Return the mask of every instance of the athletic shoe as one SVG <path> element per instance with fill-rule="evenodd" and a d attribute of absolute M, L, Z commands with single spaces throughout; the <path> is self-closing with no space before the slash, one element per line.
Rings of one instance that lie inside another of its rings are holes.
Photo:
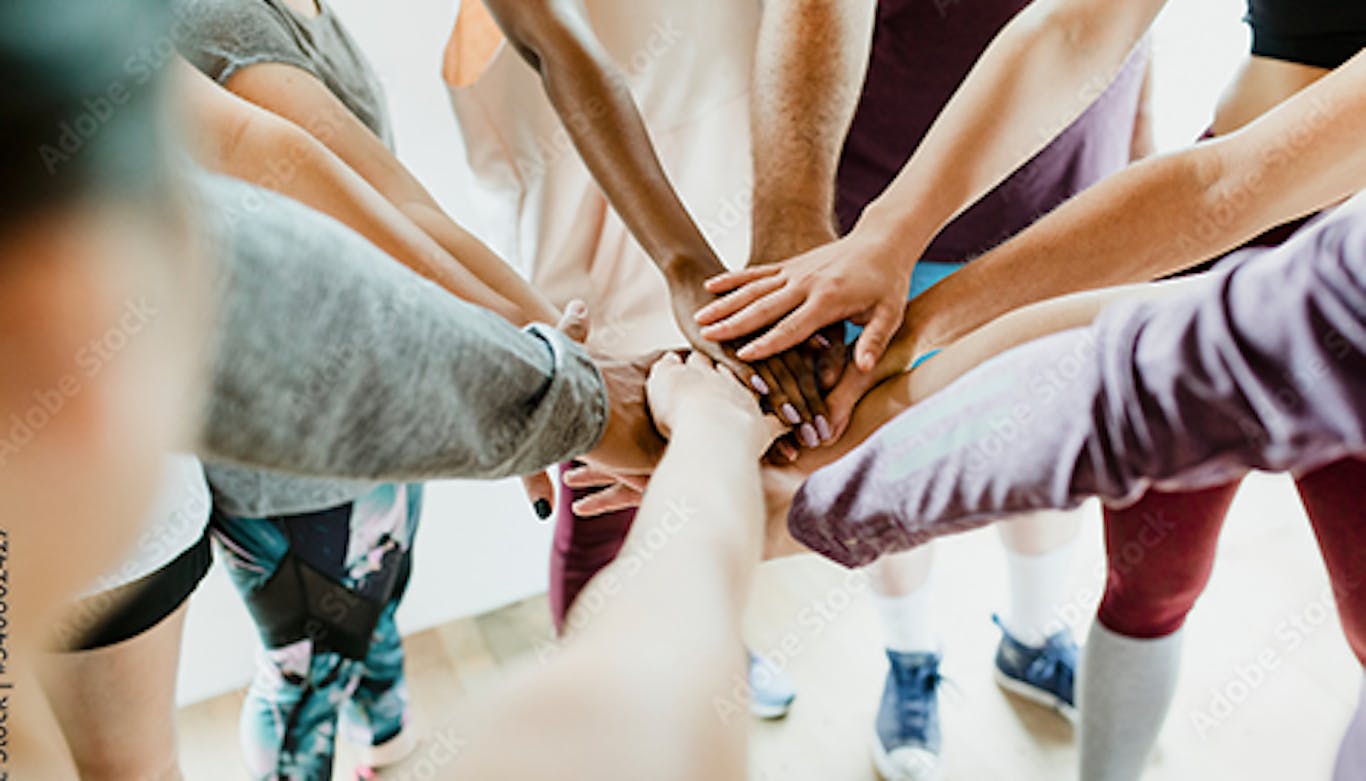
<path fill-rule="evenodd" d="M 748 649 L 748 681 L 750 689 L 750 710 L 754 716 L 764 719 L 779 719 L 786 716 L 796 696 L 795 686 L 785 672 L 773 663 Z"/>
<path fill-rule="evenodd" d="M 995 675 L 997 682 L 1003 689 L 1036 703 L 1053 709 L 1075 724 L 1077 717 L 1074 694 L 1078 653 L 1078 647 L 1068 630 L 1064 629 L 1048 637 L 1042 647 L 1027 645 L 1012 636 L 997 615 L 991 618 L 1003 632 L 995 659 Z"/>
<path fill-rule="evenodd" d="M 939 674 L 940 653 L 905 653 L 887 649 L 890 665 L 876 722 L 873 749 L 873 760 L 880 777 L 886 781 L 936 781 L 943 776 L 942 739 L 938 700 L 938 690 L 943 677 Z"/>

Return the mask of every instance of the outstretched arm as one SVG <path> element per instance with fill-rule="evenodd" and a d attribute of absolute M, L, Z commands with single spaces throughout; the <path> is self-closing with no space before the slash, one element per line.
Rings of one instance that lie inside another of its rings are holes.
<path fill-rule="evenodd" d="M 318 78 L 292 64 L 268 62 L 243 67 L 228 78 L 225 86 L 234 93 L 306 130 L 330 149 L 406 217 L 476 277 L 521 309 L 524 321 L 553 322 L 559 317 L 553 306 L 482 242 L 451 220 L 412 173 L 397 158 Z"/>
<path fill-rule="evenodd" d="M 518 325 L 553 314 L 553 310 L 526 312 L 465 267 L 313 135 L 292 122 L 233 95 L 177 57 L 175 86 L 194 132 L 188 134 L 196 160 L 208 168 L 286 195 L 351 227 L 394 258 L 458 296 L 495 311 Z"/>
<path fill-rule="evenodd" d="M 545 90 L 583 160 L 623 221 L 663 274 L 669 286 L 675 319 L 691 345 L 729 368 L 767 398 L 775 411 L 790 405 L 793 423 L 815 423 L 811 407 L 818 403 L 809 362 L 801 377 L 793 377 L 783 361 L 763 362 L 752 368 L 735 357 L 734 349 L 703 338 L 693 315 L 715 297 L 704 288 L 706 278 L 726 270 L 683 204 L 664 171 L 624 77 L 611 60 L 587 22 L 580 0 L 487 0 L 488 8 L 512 45 L 541 76 Z"/>
<path fill-rule="evenodd" d="M 893 349 L 900 361 L 941 345 L 1014 307 L 1074 290 L 1155 279 L 1220 255 L 1270 227 L 1328 207 L 1366 187 L 1366 145 L 1361 144 L 1361 117 L 1366 115 L 1366 53 L 1361 54 L 1237 132 L 1133 165 L 1076 196 L 1008 242 L 981 257 L 910 303 Z"/>
<path fill-rule="evenodd" d="M 714 338 L 735 338 L 777 322 L 740 355 L 754 360 L 802 341 L 821 326 L 848 317 L 868 322 L 857 344 L 858 367 L 870 372 L 902 320 L 905 292 L 913 265 L 942 227 L 1034 155 L 1077 117 L 1112 80 L 1166 0 L 1129 0 L 1120 4 L 1101 0 L 1038 0 L 1019 13 L 994 39 L 892 184 L 866 211 L 853 231 L 839 241 L 789 261 L 776 273 L 777 281 L 734 273 L 712 283 L 718 293 L 748 282 L 722 307 L 709 312 L 709 324 L 745 306 L 740 315 L 706 332 Z"/>
<path fill-rule="evenodd" d="M 570 633 L 558 655 L 520 677 L 478 709 L 478 728 L 467 736 L 457 776 L 476 779 L 560 779 L 570 767 L 576 777 L 630 781 L 641 778 L 738 780 L 745 777 L 745 718 L 731 719 L 723 707 L 736 681 L 744 679 L 741 616 L 759 555 L 763 512 L 757 460 L 772 436 L 751 396 L 729 375 L 710 367 L 710 360 L 694 352 L 685 365 L 673 354 L 656 364 L 649 381 L 650 409 L 672 437 L 623 548 L 616 560 L 593 579 L 568 620 Z M 537 751 L 518 750 L 527 735 L 534 735 Z M 601 736 L 615 736 L 613 750 L 602 751 Z M 572 719 L 561 718 L 567 707 L 575 713 Z"/>
<path fill-rule="evenodd" d="M 1122 504 L 1153 484 L 1170 489 L 1197 488 L 1237 477 L 1250 469 L 1305 470 L 1366 450 L 1366 216 L 1366 201 L 1360 197 L 1279 249 L 1245 255 L 1221 271 L 1172 283 L 1164 301 L 1127 302 L 1107 309 L 1091 328 L 1074 329 L 1035 341 L 990 360 L 889 423 L 843 459 L 813 474 L 794 499 L 789 523 L 797 539 L 850 567 L 1008 513 L 1070 506 L 1093 494 Z"/>
<path fill-rule="evenodd" d="M 859 98 L 866 69 L 875 2 L 868 0 L 769 0 L 764 3 L 754 68 L 750 115 L 753 163 L 751 265 L 780 261 L 834 240 L 835 181 L 841 151 Z"/>
<path fill-rule="evenodd" d="M 289 199 L 232 179 L 204 174 L 196 190 L 212 248 L 225 251 L 219 294 L 219 345 L 212 368 L 201 451 L 207 457 L 297 474 L 364 479 L 413 480 L 443 476 L 496 477 L 522 474 L 582 453 L 610 436 L 604 377 L 569 339 L 538 323 L 521 332 L 496 315 L 461 301 L 393 263 L 369 242 L 339 223 Z"/>

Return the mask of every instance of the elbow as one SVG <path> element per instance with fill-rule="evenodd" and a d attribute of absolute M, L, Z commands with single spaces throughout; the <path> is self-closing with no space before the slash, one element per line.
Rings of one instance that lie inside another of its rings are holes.
<path fill-rule="evenodd" d="M 582 38 L 583 30 L 576 30 L 576 22 L 572 14 L 560 8 L 556 0 L 526 0 L 511 2 L 489 2 L 489 9 L 513 48 L 543 79 L 577 51 L 583 51 L 587 48 Z"/>

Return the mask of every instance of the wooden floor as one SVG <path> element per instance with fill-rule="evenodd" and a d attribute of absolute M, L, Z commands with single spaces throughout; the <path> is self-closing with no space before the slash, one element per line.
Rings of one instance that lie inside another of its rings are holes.
<path fill-rule="evenodd" d="M 1260 476 L 1249 482 L 1235 504 L 1211 586 L 1189 621 L 1181 685 L 1146 778 L 1168 781 L 1195 779 L 1328 779 L 1334 749 L 1356 700 L 1361 674 L 1342 639 L 1316 547 L 1287 480 Z M 782 660 L 801 690 L 791 715 L 784 721 L 752 724 L 751 779 L 769 781 L 867 781 L 875 776 L 866 755 L 884 668 L 876 622 L 858 580 L 812 556 L 765 565 L 751 606 L 749 641 L 754 648 Z M 945 671 L 952 682 L 942 693 L 949 779 L 1064 779 L 1076 777 L 1076 753 L 1071 728 L 1054 715 L 1004 694 L 992 683 L 990 662 L 998 635 L 989 618 L 1005 595 L 997 533 L 986 529 L 941 543 L 937 557 L 935 589 L 946 653 Z M 437 734 L 461 699 L 498 677 L 511 660 L 543 650 L 551 638 L 545 600 L 539 597 L 408 637 L 408 668 L 415 709 L 427 734 Z M 205 781 L 243 778 L 235 742 L 239 692 L 184 708 L 178 719 L 186 778 Z M 1086 524 L 1075 587 L 1079 633 L 1084 634 L 1102 582 L 1099 523 Z M 408 766 L 389 771 L 385 778 L 438 778 L 419 767 L 421 748 Z M 349 779 L 350 757 L 341 751 L 337 778 Z"/>

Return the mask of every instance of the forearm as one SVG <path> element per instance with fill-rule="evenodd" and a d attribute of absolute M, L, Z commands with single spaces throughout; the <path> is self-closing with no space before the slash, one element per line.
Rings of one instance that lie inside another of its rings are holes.
<path fill-rule="evenodd" d="M 1158 278 L 1222 254 L 1271 227 L 1327 207 L 1366 186 L 1366 148 L 1359 143 L 1359 117 L 1366 108 L 1366 56 L 1360 55 L 1237 132 L 1177 152 L 1137 163 L 1081 193 L 1009 241 L 975 261 L 910 303 L 899 339 L 915 344 L 905 352 L 929 350 L 1016 306 L 1077 290 Z"/>
<path fill-rule="evenodd" d="M 791 523 L 795 537 L 850 566 L 1004 514 L 1072 506 L 1092 494 L 1123 504 L 1154 484 L 1166 490 L 1191 490 L 1235 479 L 1251 469 L 1304 471 L 1366 450 L 1366 257 L 1365 202 L 1357 202 L 1279 250 L 1246 256 L 1222 272 L 1184 281 L 1168 301 L 1123 302 L 1105 311 L 1093 326 L 1046 337 L 990 360 L 893 420 L 840 461 L 814 474 L 793 501 Z"/>
<path fill-rule="evenodd" d="M 390 256 L 462 298 L 479 304 L 513 320 L 522 320 L 516 306 L 463 267 L 441 247 L 315 137 L 288 120 L 250 104 L 213 83 L 186 64 L 176 74 L 197 132 L 192 152 L 205 167 L 292 198 L 351 227 Z"/>
<path fill-rule="evenodd" d="M 716 447 L 717 442 L 735 442 L 738 432 L 755 424 L 750 418 L 729 422 L 696 416 L 679 425 L 645 495 L 629 536 L 616 560 L 590 583 L 569 618 L 568 653 L 590 656 L 596 675 L 628 678 L 627 700 L 603 705 L 614 712 L 622 728 L 659 717 L 636 710 L 639 703 L 672 702 L 667 724 L 656 721 L 648 731 L 634 730 L 632 757 L 614 757 L 626 767 L 639 767 L 642 758 L 677 753 L 679 736 L 695 736 L 695 741 L 680 753 L 695 755 L 687 764 L 651 763 L 676 779 L 742 777 L 745 734 L 743 719 L 732 725 L 715 707 L 744 672 L 740 622 L 760 553 L 763 507 L 757 460 L 749 447 Z M 662 664 L 671 675 L 657 675 Z"/>
<path fill-rule="evenodd" d="M 226 248 L 219 333 L 223 339 L 212 367 L 208 414 L 200 451 L 211 458 L 303 475 L 364 479 L 411 480 L 438 477 L 499 477 L 529 472 L 591 449 L 605 428 L 607 412 L 601 377 L 587 357 L 551 330 L 520 331 L 488 312 L 466 304 L 384 259 L 377 249 L 344 226 L 284 198 L 221 177 L 203 177 L 207 228 L 216 248 Z"/>
<path fill-rule="evenodd" d="M 771 0 L 763 10 L 754 68 L 750 116 L 754 184 L 751 263 L 773 262 L 812 248 L 807 240 L 817 225 L 829 240 L 834 238 L 833 214 L 835 178 L 843 142 L 858 101 L 867 63 L 874 4 L 865 0 Z"/>
<path fill-rule="evenodd" d="M 908 264 L 943 226 L 1039 151 L 1083 111 L 1107 87 L 1162 5 L 1161 0 L 1135 0 L 1119 4 L 1095 0 L 1044 0 L 1030 4 L 996 36 L 887 191 L 869 206 L 856 229 L 910 247 Z"/>
<path fill-rule="evenodd" d="M 406 205 L 403 210 L 414 223 L 443 247 L 476 277 L 514 307 L 516 316 L 508 319 L 519 325 L 531 322 L 556 323 L 560 313 L 546 297 L 536 290 L 512 267 L 477 238 L 463 229 L 432 203 L 415 202 Z"/>
<path fill-rule="evenodd" d="M 489 2 L 489 8 L 510 41 L 541 76 L 548 97 L 561 118 L 580 156 L 634 237 L 669 279 L 698 280 L 725 270 L 673 188 L 656 155 L 647 130 L 624 79 L 588 27 L 581 6 L 571 0 L 551 0 L 533 3 L 504 1 Z"/>

